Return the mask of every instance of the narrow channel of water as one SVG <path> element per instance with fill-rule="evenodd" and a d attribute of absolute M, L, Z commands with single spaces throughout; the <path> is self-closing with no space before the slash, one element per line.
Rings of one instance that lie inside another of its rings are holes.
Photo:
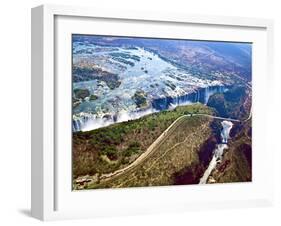
<path fill-rule="evenodd" d="M 216 149 L 214 150 L 214 154 L 210 162 L 208 167 L 201 178 L 199 184 L 206 184 L 210 175 L 215 168 L 218 162 L 222 160 L 222 155 L 223 157 L 224 150 L 228 148 L 227 141 L 228 143 L 229 134 L 231 129 L 233 125 L 233 123 L 229 121 L 224 121 L 222 122 L 221 123 L 223 128 L 221 132 L 221 143 L 217 145 Z"/>

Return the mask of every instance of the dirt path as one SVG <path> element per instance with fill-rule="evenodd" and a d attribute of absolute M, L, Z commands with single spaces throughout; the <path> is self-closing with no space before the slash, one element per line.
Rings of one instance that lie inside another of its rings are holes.
<path fill-rule="evenodd" d="M 180 122 L 183 118 L 188 117 L 195 117 L 200 116 L 207 117 L 220 120 L 226 120 L 236 122 L 241 122 L 241 121 L 237 119 L 227 118 L 216 116 L 206 114 L 202 114 L 198 113 L 200 114 L 193 114 L 183 115 L 176 119 L 159 137 L 150 145 L 146 151 L 142 154 L 133 162 L 129 165 L 121 169 L 120 169 L 108 174 L 104 174 L 99 178 L 104 182 L 105 182 L 115 177 L 123 174 L 133 168 L 137 166 L 149 156 L 154 151 L 157 146 L 163 142 L 172 129 L 174 129 L 178 126 L 176 124 Z M 251 116 L 251 111 L 249 115 L 249 117 L 244 121 L 247 121 Z"/>
<path fill-rule="evenodd" d="M 215 119 L 223 120 L 227 120 L 236 122 L 240 122 L 240 120 L 229 118 L 220 117 L 206 114 L 187 114 L 189 115 L 185 115 L 181 116 L 174 121 L 155 141 L 150 145 L 146 151 L 142 154 L 133 162 L 129 165 L 121 169 L 115 171 L 111 173 L 102 175 L 100 178 L 101 180 L 106 181 L 113 178 L 118 175 L 120 175 L 129 170 L 133 168 L 138 165 L 150 155 L 157 146 L 158 145 L 164 140 L 172 128 L 182 119 L 186 117 L 191 117 L 202 116 L 209 117 Z"/>
<path fill-rule="evenodd" d="M 107 180 L 112 178 L 117 175 L 119 175 L 132 168 L 136 166 L 150 155 L 157 145 L 159 145 L 164 139 L 167 136 L 171 129 L 173 127 L 182 119 L 189 116 L 185 115 L 183 115 L 176 119 L 161 135 L 150 145 L 146 151 L 142 154 L 132 163 L 126 167 L 118 170 L 112 173 L 102 175 L 100 179 L 107 181 Z"/>

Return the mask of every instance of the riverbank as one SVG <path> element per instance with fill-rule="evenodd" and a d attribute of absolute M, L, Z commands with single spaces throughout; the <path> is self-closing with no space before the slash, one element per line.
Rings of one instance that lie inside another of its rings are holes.
<path fill-rule="evenodd" d="M 217 163 L 222 161 L 223 153 L 224 155 L 224 150 L 228 148 L 228 146 L 227 144 L 230 132 L 233 125 L 233 123 L 229 121 L 222 121 L 221 123 L 223 128 L 221 132 L 221 143 L 217 145 L 216 150 L 215 148 L 214 153 L 211 161 L 210 162 L 208 167 L 200 180 L 199 184 L 206 184 L 210 175 L 217 165 Z"/>

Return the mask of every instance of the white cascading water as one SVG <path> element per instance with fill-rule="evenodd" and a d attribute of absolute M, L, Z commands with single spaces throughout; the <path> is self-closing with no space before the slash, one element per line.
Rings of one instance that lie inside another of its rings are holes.
<path fill-rule="evenodd" d="M 107 118 L 103 118 L 102 115 L 98 116 L 94 114 L 81 112 L 81 113 L 73 116 L 73 132 L 82 131 L 88 131 L 96 129 L 114 124 L 114 123 L 137 119 L 149 114 L 154 113 L 160 111 L 152 107 L 141 111 L 129 112 L 122 111 L 117 114 L 114 120 L 113 117 Z M 196 102 L 200 102 L 201 98 L 200 90 L 196 90 L 196 96 L 194 100 L 189 99 L 188 94 L 180 97 L 174 97 L 174 103 L 170 103 L 167 108 L 163 109 L 163 110 L 176 108 L 178 106 L 182 106 L 191 104 Z M 215 87 L 205 87 L 204 94 L 203 104 L 207 104 L 209 98 L 212 94 L 217 93 L 222 93 L 228 90 L 227 88 L 222 86 Z"/>
<path fill-rule="evenodd" d="M 214 149 L 214 154 L 210 162 L 208 167 L 201 178 L 199 184 L 206 184 L 211 173 L 215 168 L 218 162 L 222 160 L 222 158 L 224 150 L 228 148 L 227 143 L 229 136 L 230 131 L 233 125 L 233 123 L 229 121 L 224 121 L 221 123 L 223 127 L 221 134 L 222 143 L 218 144 L 215 150 Z"/>
<path fill-rule="evenodd" d="M 79 131 L 83 131 L 83 132 L 92 130 L 100 128 L 111 125 L 111 124 L 133 120 L 143 117 L 143 116 L 151 114 L 157 112 L 155 109 L 150 108 L 145 110 L 137 112 L 133 112 L 129 113 L 124 111 L 119 113 L 114 121 L 112 118 L 108 119 L 101 117 L 97 117 L 94 115 L 88 114 L 86 118 L 83 114 L 83 121 L 81 121 L 81 118 L 74 120 L 73 127 L 73 131 L 75 132 Z"/>

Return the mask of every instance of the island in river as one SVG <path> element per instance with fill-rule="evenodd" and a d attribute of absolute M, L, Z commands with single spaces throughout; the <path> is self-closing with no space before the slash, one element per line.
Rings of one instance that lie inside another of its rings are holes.
<path fill-rule="evenodd" d="M 83 189 L 174 185 L 252 181 L 251 116 L 251 43 L 234 43 L 144 38 L 133 38 L 86 35 L 72 35 L 73 65 L 72 71 L 73 81 L 73 148 L 72 152 L 73 189 L 78 190 Z"/>

